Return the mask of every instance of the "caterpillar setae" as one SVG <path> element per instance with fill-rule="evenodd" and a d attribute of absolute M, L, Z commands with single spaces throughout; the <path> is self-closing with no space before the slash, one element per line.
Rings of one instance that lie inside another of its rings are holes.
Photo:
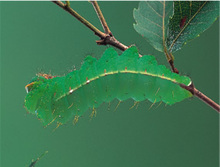
<path fill-rule="evenodd" d="M 129 47 L 120 57 L 115 50 L 111 48 L 107 49 L 99 60 L 90 56 L 86 57 L 83 64 L 80 69 L 71 72 L 65 76 L 59 77 L 55 77 L 45 74 L 34 77 L 26 87 L 27 93 L 24 105 L 28 112 L 35 114 L 42 122 L 44 126 L 46 126 L 56 120 L 58 124 L 63 124 L 72 118 L 80 117 L 88 108 L 97 108 L 102 102 L 109 102 L 116 98 L 121 101 L 131 98 L 139 102 L 147 99 L 153 103 L 161 101 L 170 105 L 192 96 L 190 92 L 180 87 L 180 84 L 188 85 L 192 84 L 190 78 L 173 73 L 163 65 L 158 65 L 154 56 L 146 55 L 140 58 L 136 47 Z"/>

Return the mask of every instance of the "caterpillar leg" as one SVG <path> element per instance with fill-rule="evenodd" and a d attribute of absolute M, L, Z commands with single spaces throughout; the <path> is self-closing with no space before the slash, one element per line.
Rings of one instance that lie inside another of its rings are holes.
<path fill-rule="evenodd" d="M 91 120 L 94 116 L 95 118 L 97 113 L 95 108 L 93 107 L 92 113 L 90 115 Z"/>
<path fill-rule="evenodd" d="M 115 112 L 119 106 L 122 101 L 120 99 L 114 111 Z"/>
<path fill-rule="evenodd" d="M 77 121 L 78 123 L 79 118 L 78 114 L 77 116 L 76 114 L 73 120 L 73 124 L 76 125 Z"/>
<path fill-rule="evenodd" d="M 155 99 L 151 106 L 150 106 L 148 110 L 149 110 L 153 107 L 157 100 Z"/>
<path fill-rule="evenodd" d="M 54 128 L 52 132 L 56 132 L 54 131 L 58 129 L 57 128 L 61 125 L 63 124 L 59 122 L 57 122 L 57 124 L 56 128 Z"/>
<path fill-rule="evenodd" d="M 137 101 L 135 101 L 132 107 L 129 108 L 129 110 L 130 110 L 136 106 L 139 102 Z M 136 109 L 137 109 L 137 108 L 136 107 Z"/>

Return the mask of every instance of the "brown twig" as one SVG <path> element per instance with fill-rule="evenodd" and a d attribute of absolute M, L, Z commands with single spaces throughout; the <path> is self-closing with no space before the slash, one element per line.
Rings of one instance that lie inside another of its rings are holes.
<path fill-rule="evenodd" d="M 97 28 L 94 26 L 80 15 L 75 11 L 68 5 L 65 5 L 63 2 L 59 1 L 51 1 L 56 4 L 63 9 L 73 16 L 86 26 L 95 33 L 95 34 L 101 38 L 106 38 L 106 34 L 102 32 Z"/>
<path fill-rule="evenodd" d="M 202 101 L 211 107 L 215 110 L 220 113 L 220 105 L 216 103 L 208 97 L 195 88 L 193 84 L 192 84 L 188 86 L 181 84 L 180 85 L 181 87 L 189 91 L 195 96 L 197 97 Z"/>
<path fill-rule="evenodd" d="M 218 112 L 220 113 L 220 106 L 212 100 L 205 95 L 195 88 L 194 89 L 194 95 L 200 99 L 200 100 L 204 102 L 208 105 L 210 106 Z"/>
<path fill-rule="evenodd" d="M 112 34 L 107 24 L 107 22 L 106 22 L 101 10 L 100 9 L 99 5 L 98 5 L 97 1 L 90 1 L 92 4 L 96 12 L 99 19 L 106 34 L 112 35 Z"/>
<path fill-rule="evenodd" d="M 179 74 L 179 73 L 178 69 L 174 67 L 174 61 L 172 60 L 170 60 L 168 61 L 173 72 Z"/>
<path fill-rule="evenodd" d="M 102 25 L 105 32 L 105 33 L 102 32 L 85 19 L 76 12 L 70 7 L 69 3 L 66 5 L 60 1 L 52 1 L 56 4 L 62 8 L 73 16 L 81 22 L 91 30 L 101 39 L 95 42 L 99 45 L 111 45 L 123 51 L 125 51 L 129 47 L 119 42 L 112 34 L 105 20 L 99 7 L 97 2 L 93 1 L 91 2 L 93 5 Z M 218 112 L 220 112 L 220 106 L 212 100 L 205 95 L 199 91 L 191 84 L 190 86 L 185 86 L 187 85 L 180 84 L 181 87 L 189 91 L 195 96 L 197 97 L 208 105 L 214 109 Z M 178 73 L 178 70 L 174 67 L 173 60 L 170 60 L 169 63 L 173 71 L 174 72 Z M 142 57 L 142 55 L 138 55 L 141 57 Z"/>
<path fill-rule="evenodd" d="M 99 29 L 94 26 L 84 18 L 75 11 L 68 5 L 65 5 L 63 2 L 59 1 L 51 1 L 53 2 L 63 9 L 69 13 L 77 19 L 91 30 L 101 39 L 95 42 L 99 45 L 111 45 L 123 51 L 124 51 L 129 47 L 121 43 L 110 33 L 111 34 L 101 32 Z M 109 28 L 108 28 L 105 30 L 110 32 Z M 96 8 L 98 6 L 97 2 L 96 4 Z M 105 27 L 108 27 L 106 23 L 105 25 Z M 104 18 L 102 15 L 103 18 L 102 23 L 104 19 Z M 105 21 L 103 22 L 107 23 Z"/>

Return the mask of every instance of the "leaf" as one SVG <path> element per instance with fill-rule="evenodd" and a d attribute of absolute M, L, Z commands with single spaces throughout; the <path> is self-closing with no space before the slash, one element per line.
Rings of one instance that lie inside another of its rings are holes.
<path fill-rule="evenodd" d="M 179 84 L 190 85 L 191 82 L 190 78 L 173 73 L 163 65 L 158 65 L 154 56 L 146 55 L 140 58 L 136 47 L 129 47 L 120 57 L 113 48 L 107 49 L 99 60 L 90 56 L 86 58 L 80 70 L 76 70 L 71 72 L 65 76 L 59 77 L 46 77 L 49 75 L 41 75 L 33 78 L 27 87 L 28 93 L 25 99 L 25 108 L 31 113 L 36 115 L 42 121 L 45 126 L 56 120 L 59 125 L 65 123 L 69 120 L 74 117 L 78 119 L 89 108 L 96 108 L 104 102 L 109 102 L 116 98 L 121 101 L 131 98 L 137 101 L 142 101 L 148 99 L 150 102 L 154 103 L 162 101 L 165 103 L 170 105 L 192 96 L 190 92 L 182 88 Z"/>
<path fill-rule="evenodd" d="M 182 48 L 182 46 L 188 42 L 189 41 L 197 37 L 203 32 L 210 27 L 217 18 L 219 15 L 219 2 L 209 1 L 175 1 L 174 4 L 174 14 L 172 18 L 170 19 L 168 35 L 167 44 L 168 47 L 170 52 L 174 52 Z"/>
<path fill-rule="evenodd" d="M 156 49 L 164 53 L 164 49 L 166 49 L 166 42 L 168 25 L 169 19 L 173 14 L 173 2 L 171 1 L 140 1 L 138 9 L 134 9 L 133 15 L 135 20 L 138 24 L 134 24 L 134 27 L 137 32 L 147 39 L 152 46 Z"/>

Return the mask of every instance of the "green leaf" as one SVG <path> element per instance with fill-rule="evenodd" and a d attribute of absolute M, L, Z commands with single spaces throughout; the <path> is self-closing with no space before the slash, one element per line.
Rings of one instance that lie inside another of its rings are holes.
<path fill-rule="evenodd" d="M 133 47 L 129 47 L 120 57 L 115 50 L 111 48 L 107 49 L 103 55 L 99 60 L 90 56 L 87 57 L 80 69 L 71 72 L 65 76 L 59 77 L 46 77 L 49 75 L 41 75 L 34 78 L 27 87 L 28 93 L 25 99 L 25 108 L 31 113 L 36 115 L 42 121 L 45 126 L 50 124 L 56 120 L 58 124 L 63 124 L 75 116 L 77 118 L 90 108 L 96 108 L 104 102 L 109 102 L 116 98 L 121 101 L 131 98 L 139 102 L 147 99 L 151 102 L 154 103 L 162 101 L 165 103 L 170 105 L 192 96 L 190 92 L 182 88 L 179 84 L 190 85 L 191 83 L 190 77 L 182 76 L 172 72 L 163 65 L 158 65 L 154 56 L 146 55 L 140 58 L 137 48 Z"/>
<path fill-rule="evenodd" d="M 170 52 L 173 52 L 178 50 L 182 48 L 182 46 L 188 42 L 188 41 L 193 39 L 203 32 L 212 25 L 219 15 L 219 2 L 209 1 L 192 1 L 194 2 L 188 1 L 175 1 L 174 4 L 174 14 L 172 18 L 170 19 L 168 36 L 167 43 Z"/>
<path fill-rule="evenodd" d="M 152 46 L 156 49 L 164 53 L 164 49 L 166 49 L 166 42 L 168 25 L 169 19 L 173 14 L 173 2 L 167 1 L 161 1 L 163 2 L 157 1 L 156 2 L 150 1 L 140 1 L 138 9 L 134 9 L 133 16 L 134 14 L 134 18 L 138 24 L 134 24 L 134 27 L 137 32 L 147 39 Z"/>

